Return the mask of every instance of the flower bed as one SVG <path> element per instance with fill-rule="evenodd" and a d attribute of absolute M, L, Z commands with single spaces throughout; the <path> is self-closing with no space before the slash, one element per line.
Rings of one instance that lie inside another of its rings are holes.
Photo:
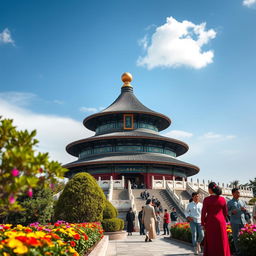
<path fill-rule="evenodd" d="M 244 255 L 251 256 L 255 256 L 256 248 L 256 225 L 248 224 L 246 224 L 241 230 L 239 236 L 239 244 L 241 251 L 247 253 Z M 171 234 L 173 238 L 192 243 L 191 234 L 191 232 L 189 223 L 185 222 L 183 223 L 178 223 L 172 226 L 170 230 L 171 230 Z M 233 252 L 234 251 L 234 247 L 232 233 L 232 232 L 230 224 L 228 222 L 226 228 L 229 240 L 231 252 Z"/>
<path fill-rule="evenodd" d="M 244 255 L 251 256 L 255 256 L 256 250 L 256 225 L 246 224 L 241 230 L 239 234 L 239 246 Z"/>
<path fill-rule="evenodd" d="M 193 243 L 192 242 L 192 238 L 191 231 L 189 223 L 185 222 L 183 223 L 178 223 L 172 226 L 171 226 L 170 230 L 172 238 L 173 238 L 187 242 Z"/>
<path fill-rule="evenodd" d="M 97 243 L 103 236 L 103 230 L 100 223 L 82 223 L 72 224 L 61 221 L 55 222 L 57 223 L 46 225 L 41 225 L 38 223 L 34 223 L 27 227 L 20 225 L 13 227 L 9 224 L 5 225 L 0 225 L 0 255 L 6 256 L 19 255 L 28 255 L 32 256 L 43 255 L 49 255 L 53 256 L 62 255 L 68 255 L 77 256 L 86 254 L 93 245 Z"/>

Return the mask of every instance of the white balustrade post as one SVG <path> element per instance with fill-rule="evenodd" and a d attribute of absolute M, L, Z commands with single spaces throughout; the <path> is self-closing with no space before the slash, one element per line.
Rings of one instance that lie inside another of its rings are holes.
<path fill-rule="evenodd" d="M 198 178 L 197 180 L 198 190 L 200 187 L 200 182 Z"/>
<path fill-rule="evenodd" d="M 163 182 L 162 186 L 163 184 L 163 189 L 166 189 L 166 183 L 165 176 L 163 176 Z"/>
<path fill-rule="evenodd" d="M 173 190 L 175 190 L 175 177 L 173 175 Z"/>
<path fill-rule="evenodd" d="M 186 178 L 182 177 L 183 189 L 185 189 L 186 188 L 185 183 L 185 179 Z"/>
<path fill-rule="evenodd" d="M 203 184 L 204 190 L 206 190 L 206 186 L 204 178 L 203 180 Z"/>
<path fill-rule="evenodd" d="M 125 186 L 125 180 L 123 175 L 122 177 L 122 188 L 126 187 Z"/>
<path fill-rule="evenodd" d="M 155 188 L 154 183 L 154 176 L 152 176 L 152 188 L 154 189 Z"/>

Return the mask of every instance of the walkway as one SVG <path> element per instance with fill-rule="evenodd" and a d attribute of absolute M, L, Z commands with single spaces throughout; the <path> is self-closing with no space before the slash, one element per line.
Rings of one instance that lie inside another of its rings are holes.
<path fill-rule="evenodd" d="M 109 241 L 108 249 L 107 252 L 107 256 L 173 256 L 194 255 L 192 251 L 192 246 L 177 242 L 173 240 L 169 240 L 168 238 L 163 236 L 159 236 L 152 242 L 144 242 L 145 236 L 140 236 L 138 232 L 134 232 L 132 236 L 127 236 L 127 240 L 113 240 Z"/>

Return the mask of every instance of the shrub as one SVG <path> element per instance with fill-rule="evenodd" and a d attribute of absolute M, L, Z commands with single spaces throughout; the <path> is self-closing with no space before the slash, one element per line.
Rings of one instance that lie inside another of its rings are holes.
<path fill-rule="evenodd" d="M 14 224 L 14 225 L 18 224 L 27 225 L 30 223 L 36 222 L 40 222 L 41 224 L 45 224 L 51 221 L 53 214 L 53 196 L 52 191 L 48 188 L 41 187 L 41 188 L 36 189 L 34 193 L 32 198 L 28 197 L 29 196 L 23 197 L 22 196 L 19 200 L 19 204 L 23 207 L 23 211 L 10 213 L 7 217 L 8 223 Z"/>
<path fill-rule="evenodd" d="M 55 206 L 55 212 L 54 216 L 55 220 L 64 220 L 70 222 L 77 222 L 75 223 L 84 222 L 101 222 L 103 218 L 103 210 L 105 207 L 105 203 L 106 199 L 104 194 L 102 190 L 98 185 L 96 181 L 90 174 L 86 173 L 78 173 L 67 183 Z"/>
<path fill-rule="evenodd" d="M 256 225 L 254 225 L 246 224 L 244 228 L 242 228 L 240 232 L 238 241 L 240 250 L 245 254 L 242 255 L 251 256 L 255 256 L 256 248 Z"/>
<path fill-rule="evenodd" d="M 103 213 L 103 219 L 109 219 L 116 218 L 118 214 L 118 212 L 116 208 L 112 205 L 112 203 L 107 200 L 106 203 Z"/>
<path fill-rule="evenodd" d="M 122 219 L 118 218 L 113 218 L 111 219 L 104 219 L 102 222 L 103 229 L 108 232 L 120 231 L 121 230 L 124 228 L 124 221 Z"/>
<path fill-rule="evenodd" d="M 256 197 L 254 197 L 250 199 L 249 203 L 250 205 L 254 205 L 256 201 Z"/>

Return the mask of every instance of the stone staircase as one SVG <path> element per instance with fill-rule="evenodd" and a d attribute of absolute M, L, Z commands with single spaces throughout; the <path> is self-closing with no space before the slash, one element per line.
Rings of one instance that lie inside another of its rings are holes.
<path fill-rule="evenodd" d="M 127 212 L 131 206 L 129 198 L 128 191 L 127 189 L 113 189 L 113 191 L 111 203 L 116 207 L 118 211 L 118 216 L 116 217 L 123 219 L 125 224 L 125 230 L 126 228 L 126 216 Z"/>
<path fill-rule="evenodd" d="M 129 200 L 128 190 L 126 189 L 114 189 L 113 191 L 112 200 Z"/>
<path fill-rule="evenodd" d="M 175 207 L 179 216 L 179 220 L 177 221 L 183 221 L 185 217 L 184 213 L 180 211 L 172 199 L 169 195 L 166 190 L 162 189 L 147 189 L 150 195 L 150 199 L 153 196 L 158 199 L 161 203 L 163 210 L 166 209 L 167 209 L 169 213 L 170 213 L 173 207 Z M 133 189 L 132 191 L 135 199 L 135 203 L 137 211 L 138 213 L 141 209 L 141 207 L 145 205 L 146 201 L 141 198 L 140 195 L 145 189 Z M 161 216 L 163 215 L 162 213 Z M 162 227 L 162 222 L 161 225 Z"/>

